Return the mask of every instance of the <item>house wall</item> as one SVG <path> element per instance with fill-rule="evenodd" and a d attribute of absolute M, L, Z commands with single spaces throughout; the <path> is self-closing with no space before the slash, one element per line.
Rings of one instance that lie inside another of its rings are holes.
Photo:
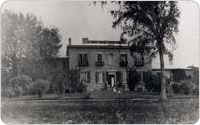
<path fill-rule="evenodd" d="M 88 89 L 93 90 L 98 89 L 98 90 L 104 87 L 104 84 L 96 83 L 95 78 L 95 72 L 98 71 L 104 71 L 102 72 L 111 71 L 115 72 L 120 71 L 125 71 L 128 69 L 125 67 L 120 67 L 120 54 L 127 54 L 127 57 L 128 67 L 134 67 L 134 60 L 132 56 L 130 54 L 130 50 L 126 48 L 122 49 L 115 49 L 101 48 L 95 49 L 97 48 L 91 49 L 93 48 L 87 49 L 89 48 L 76 48 L 71 47 L 66 51 L 68 51 L 69 61 L 69 67 L 70 69 L 77 68 L 81 70 L 82 71 L 90 71 L 90 83 L 86 84 L 88 85 Z M 88 66 L 79 66 L 78 62 L 79 56 L 79 54 L 83 54 L 86 53 L 88 54 L 88 58 L 89 64 Z M 97 58 L 97 54 L 102 54 L 102 60 L 104 63 L 104 65 L 102 66 L 96 66 L 95 61 L 96 63 Z M 137 67 L 137 70 L 140 71 L 144 71 L 151 70 L 151 63 L 150 63 L 141 67 Z M 109 65 L 109 55 L 112 53 L 114 57 L 114 63 L 113 65 Z M 146 61 L 146 58 L 145 59 Z"/>
<path fill-rule="evenodd" d="M 77 67 L 81 70 L 115 70 L 126 70 L 126 67 L 121 67 L 119 66 L 120 58 L 120 54 L 127 54 L 128 67 L 133 67 L 134 65 L 134 60 L 132 56 L 130 54 L 130 50 L 128 49 L 121 49 L 120 51 L 117 49 L 85 49 L 83 48 L 79 49 L 75 48 L 71 48 L 68 50 L 69 58 L 69 65 L 70 69 L 73 68 Z M 89 66 L 83 67 L 79 67 L 79 66 L 78 63 L 78 55 L 82 53 L 87 53 L 88 55 Z M 104 62 L 104 66 L 100 67 L 98 67 L 95 65 L 96 57 L 97 59 L 96 55 L 100 53 L 101 55 L 102 53 L 102 59 Z M 150 63 L 141 67 L 137 67 L 137 70 L 151 70 L 151 63 Z M 112 53 L 113 53 L 114 57 L 114 65 L 109 65 L 109 54 Z"/>

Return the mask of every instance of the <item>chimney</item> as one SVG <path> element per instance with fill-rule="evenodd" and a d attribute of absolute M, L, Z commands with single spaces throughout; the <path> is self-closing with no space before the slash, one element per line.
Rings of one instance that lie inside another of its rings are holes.
<path fill-rule="evenodd" d="M 84 44 L 88 44 L 89 42 L 88 38 L 82 38 L 82 43 Z"/>
<path fill-rule="evenodd" d="M 68 40 L 68 45 L 71 45 L 71 36 Z"/>

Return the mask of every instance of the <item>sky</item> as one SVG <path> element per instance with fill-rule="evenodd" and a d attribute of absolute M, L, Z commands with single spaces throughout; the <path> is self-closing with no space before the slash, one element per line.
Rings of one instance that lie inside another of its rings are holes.
<path fill-rule="evenodd" d="M 62 37 L 62 42 L 63 46 L 60 50 L 59 55 L 61 57 L 65 57 L 66 51 L 66 47 L 69 37 L 73 38 L 72 39 L 72 44 L 81 44 L 83 36 L 93 40 L 119 40 L 121 31 L 118 29 L 113 29 L 112 26 L 113 19 L 109 12 L 109 11 L 113 6 L 109 8 L 103 8 L 100 6 L 95 6 L 90 4 L 90 2 L 76 1 L 77 2 L 63 1 L 55 1 L 51 0 L 47 1 L 27 1 L 10 1 L 4 2 L 1 8 L 2 13 L 6 8 L 14 12 L 32 13 L 38 17 L 38 20 L 41 20 L 46 27 L 54 26 L 58 28 Z M 169 68 L 171 67 L 184 68 L 188 66 L 194 65 L 195 66 L 199 66 L 199 33 L 200 35 L 199 24 L 200 20 L 199 19 L 199 7 L 196 2 L 190 1 L 179 1 L 178 5 L 181 12 L 180 19 L 179 27 L 179 31 L 176 37 L 177 45 L 177 49 L 173 52 L 174 56 L 173 63 L 170 63 L 165 56 L 165 67 Z M 153 68 L 159 67 L 159 58 L 155 58 L 152 63 Z"/>

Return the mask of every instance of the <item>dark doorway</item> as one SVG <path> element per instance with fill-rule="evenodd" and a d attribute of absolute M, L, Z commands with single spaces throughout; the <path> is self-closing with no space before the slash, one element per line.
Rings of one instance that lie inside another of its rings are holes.
<path fill-rule="evenodd" d="M 111 88 L 112 87 L 115 85 L 115 75 L 108 75 L 108 84 Z"/>

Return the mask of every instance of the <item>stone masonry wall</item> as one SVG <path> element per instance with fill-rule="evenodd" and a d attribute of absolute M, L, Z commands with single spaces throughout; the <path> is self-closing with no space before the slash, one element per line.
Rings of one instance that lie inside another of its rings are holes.
<path fill-rule="evenodd" d="M 99 89 L 103 87 L 105 85 L 96 83 L 95 78 L 95 71 L 126 71 L 126 67 L 120 67 L 119 62 L 120 64 L 120 54 L 127 54 L 127 56 L 128 66 L 131 67 L 134 65 L 134 60 L 131 56 L 130 54 L 130 50 L 126 48 L 122 49 L 113 49 L 103 48 L 95 49 L 89 48 L 91 49 L 79 48 L 72 48 L 72 47 L 68 49 L 69 63 L 69 68 L 71 69 L 77 67 L 82 71 L 90 71 L 90 83 L 88 83 L 88 88 L 93 89 Z M 82 66 L 80 67 L 78 63 L 79 54 L 83 54 L 86 53 L 88 54 L 88 58 L 89 64 L 88 66 Z M 102 66 L 96 66 L 95 61 L 96 63 L 97 54 L 102 54 L 102 60 L 104 63 L 104 65 Z M 151 64 L 148 64 L 144 66 L 137 69 L 141 71 L 146 70 L 144 71 L 152 69 L 151 68 Z M 113 53 L 114 59 L 114 65 L 109 65 L 109 54 L 112 53 Z"/>

